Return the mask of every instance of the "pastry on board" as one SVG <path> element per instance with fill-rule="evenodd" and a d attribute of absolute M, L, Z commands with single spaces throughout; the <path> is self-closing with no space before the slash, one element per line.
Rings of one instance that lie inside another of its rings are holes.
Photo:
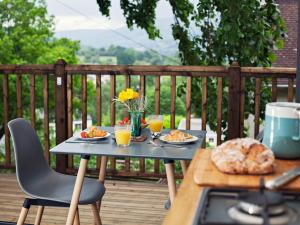
<path fill-rule="evenodd" d="M 249 138 L 239 138 L 237 139 L 229 140 L 218 146 L 213 150 L 212 149 L 211 159 L 215 165 L 221 172 L 233 174 L 255 174 L 257 175 L 262 174 L 266 174 L 274 172 L 275 158 L 273 152 L 268 148 L 257 140 Z"/>

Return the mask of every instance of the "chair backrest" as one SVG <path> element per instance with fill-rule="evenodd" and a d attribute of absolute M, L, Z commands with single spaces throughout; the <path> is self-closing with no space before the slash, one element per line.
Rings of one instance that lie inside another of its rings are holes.
<path fill-rule="evenodd" d="M 35 131 L 32 127 L 31 124 L 24 119 L 20 118 L 16 118 L 18 119 L 11 120 L 8 124 L 13 143 L 14 149 L 15 160 L 17 177 L 19 184 L 23 190 L 23 191 L 28 192 L 32 184 L 39 180 L 44 180 L 42 179 L 53 171 L 49 166 L 44 156 L 43 149 L 38 137 Z"/>

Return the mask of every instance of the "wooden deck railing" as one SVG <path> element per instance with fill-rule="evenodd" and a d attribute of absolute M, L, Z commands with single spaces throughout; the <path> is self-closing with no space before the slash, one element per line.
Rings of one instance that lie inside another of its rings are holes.
<path fill-rule="evenodd" d="M 46 157 L 49 162 L 50 134 L 49 129 L 50 111 L 54 110 L 56 131 L 56 144 L 73 135 L 73 76 L 81 76 L 81 111 L 83 128 L 87 128 L 87 75 L 94 75 L 96 79 L 96 109 L 97 125 L 101 125 L 103 111 L 110 110 L 110 124 L 114 125 L 116 121 L 116 109 L 114 104 L 110 104 L 109 109 L 102 109 L 102 85 L 101 78 L 105 75 L 110 75 L 110 101 L 116 96 L 116 76 L 125 76 L 124 88 L 131 86 L 131 77 L 139 75 L 139 90 L 141 94 L 146 95 L 146 77 L 155 75 L 154 89 L 155 95 L 155 113 L 160 114 L 160 76 L 170 76 L 170 127 L 175 129 L 176 105 L 176 78 L 180 76 L 186 78 L 186 129 L 190 129 L 190 125 L 192 113 L 191 103 L 192 80 L 196 78 L 202 79 L 202 101 L 196 104 L 202 109 L 201 113 L 202 122 L 201 129 L 205 130 L 207 121 L 207 106 L 211 103 L 207 102 L 208 91 L 207 86 L 209 81 L 207 77 L 214 78 L 217 85 L 217 129 L 217 143 L 221 144 L 222 128 L 222 121 L 228 121 L 228 137 L 233 138 L 243 136 L 245 113 L 245 93 L 247 89 L 244 82 L 248 79 L 255 79 L 255 94 L 252 99 L 255 103 L 255 136 L 259 131 L 260 117 L 261 83 L 262 79 L 269 78 L 272 92 L 272 101 L 277 101 L 277 86 L 279 78 L 288 79 L 288 86 L 287 101 L 294 101 L 294 83 L 296 71 L 294 68 L 263 68 L 241 67 L 236 63 L 229 67 L 215 66 L 147 66 L 91 65 L 68 65 L 60 59 L 55 65 L 0 65 L 0 74 L 2 79 L 3 107 L 2 111 L 5 128 L 5 163 L 0 164 L 0 168 L 9 168 L 13 166 L 9 132 L 7 126 L 7 122 L 12 119 L 9 106 L 10 101 L 16 101 L 16 114 L 18 118 L 23 116 L 24 107 L 30 108 L 29 115 L 32 125 L 36 127 L 36 94 L 42 92 L 43 104 L 43 139 Z M 139 159 L 139 171 L 131 171 L 131 158 L 125 158 L 124 169 L 118 171 L 116 158 L 111 158 L 109 174 L 123 176 L 161 177 L 165 175 L 160 171 L 159 160 L 155 160 L 153 172 L 146 171 L 145 160 Z M 73 172 L 74 168 L 73 157 L 60 155 L 56 157 L 56 170 Z M 224 82 L 228 82 L 228 118 L 222 118 L 222 102 L 225 92 L 223 88 Z M 29 76 L 29 84 L 30 106 L 25 106 L 22 101 L 26 85 L 22 81 L 22 76 Z M 55 109 L 49 108 L 49 90 L 53 86 L 55 90 Z M 36 79 L 42 77 L 43 90 L 36 90 Z M 16 88 L 16 99 L 11 99 L 9 88 Z M 15 76 L 15 85 L 10 82 L 10 76 Z M 101 166 L 98 158 L 96 170 Z"/>

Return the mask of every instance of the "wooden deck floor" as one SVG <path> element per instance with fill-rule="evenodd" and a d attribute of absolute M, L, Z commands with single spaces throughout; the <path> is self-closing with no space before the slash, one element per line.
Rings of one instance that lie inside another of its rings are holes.
<path fill-rule="evenodd" d="M 105 183 L 106 189 L 106 193 L 102 202 L 101 214 L 102 221 L 104 225 L 109 224 L 161 224 L 167 211 L 164 208 L 164 203 L 168 196 L 167 185 L 147 182 L 117 181 L 109 180 Z M 16 222 L 25 196 L 20 189 L 16 180 L 15 175 L 0 174 L 0 221 L 7 221 Z M 42 221 L 42 224 L 64 224 L 66 219 L 67 212 L 67 208 L 58 208 L 50 207 L 45 209 Z M 93 224 L 92 213 L 89 206 L 80 206 L 80 220 L 81 224 Z M 27 223 L 34 223 L 35 214 L 37 208 L 33 205 L 28 215 Z"/>

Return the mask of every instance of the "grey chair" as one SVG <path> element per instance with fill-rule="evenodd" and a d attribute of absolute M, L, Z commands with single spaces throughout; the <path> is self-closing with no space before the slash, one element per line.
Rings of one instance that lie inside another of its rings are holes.
<path fill-rule="evenodd" d="M 38 137 L 29 122 L 21 118 L 11 120 L 8 124 L 14 147 L 17 180 L 21 188 L 25 194 L 32 198 L 25 198 L 25 200 L 17 224 L 24 224 L 28 211 L 31 205 L 35 205 L 39 206 L 35 224 L 39 224 L 41 220 L 43 212 L 45 206 L 67 207 L 70 205 L 73 189 L 75 183 L 76 177 L 74 176 L 62 174 L 55 171 L 49 166 L 44 157 L 42 147 Z M 85 178 L 84 181 L 80 197 L 79 204 L 91 204 L 92 206 L 95 222 L 97 224 L 101 224 L 100 216 L 97 202 L 100 202 L 105 192 L 105 187 L 101 182 L 95 179 Z M 79 223 L 78 208 L 74 222 Z"/>

